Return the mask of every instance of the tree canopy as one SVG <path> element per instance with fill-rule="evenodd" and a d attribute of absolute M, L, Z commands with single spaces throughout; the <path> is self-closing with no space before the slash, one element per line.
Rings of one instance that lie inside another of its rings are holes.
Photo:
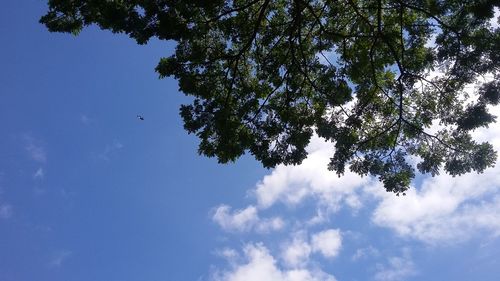
<path fill-rule="evenodd" d="M 86 26 L 93 25 L 117 33 L 125 33 L 140 44 L 146 44 L 149 39 L 174 40 L 177 44 L 173 55 L 161 59 L 156 69 L 161 77 L 174 76 L 178 81 L 180 91 L 193 98 L 192 103 L 181 106 L 180 112 L 187 131 L 200 137 L 199 153 L 226 162 L 233 161 L 248 151 L 267 168 L 280 164 L 298 164 L 307 157 L 306 147 L 314 133 L 333 143 L 332 156 L 328 168 L 342 175 L 347 167 L 358 174 L 377 176 L 389 192 L 404 193 L 415 176 L 415 170 L 436 175 L 442 170 L 454 176 L 473 171 L 481 172 L 495 164 L 496 154 L 491 144 L 474 140 L 470 133 L 495 121 L 488 108 L 500 102 L 500 28 L 492 23 L 494 8 L 500 6 L 500 0 L 210 0 L 48 0 L 49 10 L 40 20 L 51 31 L 77 34 Z M 472 93 L 466 86 L 476 84 Z"/>

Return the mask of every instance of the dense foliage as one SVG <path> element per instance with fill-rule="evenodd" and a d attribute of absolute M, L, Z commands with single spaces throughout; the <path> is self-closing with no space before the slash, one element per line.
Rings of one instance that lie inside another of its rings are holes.
<path fill-rule="evenodd" d="M 341 175 L 347 166 L 357 174 L 378 176 L 387 190 L 399 194 L 406 190 L 415 175 L 414 162 L 419 172 L 437 175 L 442 168 L 453 176 L 473 171 L 481 172 L 495 163 L 496 153 L 490 144 L 475 142 L 469 133 L 496 120 L 488 111 L 488 106 L 500 103 L 500 29 L 491 23 L 500 0 L 211 0 L 49 0 L 49 12 L 40 20 L 51 31 L 77 33 L 85 26 L 92 25 L 114 32 L 127 34 L 141 45 L 153 37 L 177 42 L 175 53 L 161 60 L 156 69 L 161 77 L 173 76 L 178 80 L 181 91 L 194 98 L 192 104 L 183 105 L 180 111 L 187 131 L 200 137 L 199 152 L 223 162 L 233 161 L 246 152 L 251 152 L 266 168 L 281 164 L 298 164 L 307 156 L 306 147 L 314 133 L 334 143 L 329 168 Z M 474 93 L 467 93 L 466 86 L 476 82 Z M 493 75 L 493 79 L 478 79 Z"/>

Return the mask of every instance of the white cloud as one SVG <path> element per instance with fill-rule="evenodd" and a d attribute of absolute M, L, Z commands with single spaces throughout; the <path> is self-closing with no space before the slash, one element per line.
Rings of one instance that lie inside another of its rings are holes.
<path fill-rule="evenodd" d="M 500 235 L 500 164 L 488 169 L 482 174 L 471 173 L 460 176 L 453 177 L 444 173 L 433 178 L 429 177 L 424 178 L 418 188 L 413 188 L 408 191 L 406 197 L 395 197 L 379 188 L 367 188 L 366 190 L 381 201 L 373 212 L 372 221 L 377 225 L 390 228 L 400 235 L 421 240 L 428 243 L 454 243 L 468 239 L 473 235 L 478 233 L 494 235 Z M 500 151 L 500 125 L 496 123 L 488 129 L 477 130 L 474 135 L 479 140 L 493 143 L 495 150 Z M 500 108 L 493 108 L 494 113 L 499 114 Z"/>
<path fill-rule="evenodd" d="M 217 250 L 215 253 L 216 255 L 224 258 L 228 261 L 231 262 L 231 261 L 235 261 L 239 256 L 238 252 L 236 250 L 229 248 L 225 248 L 223 249 Z"/>
<path fill-rule="evenodd" d="M 330 229 L 314 234 L 311 239 L 312 248 L 315 252 L 319 252 L 324 256 L 330 258 L 334 257 L 338 255 L 342 245 L 342 239 L 340 231 L 337 229 Z"/>
<path fill-rule="evenodd" d="M 221 226 L 224 230 L 229 231 L 249 231 L 258 220 L 257 209 L 253 206 L 249 206 L 246 208 L 241 210 L 237 210 L 231 213 L 231 207 L 226 205 L 221 205 L 217 207 L 213 216 L 212 219 Z"/>
<path fill-rule="evenodd" d="M 12 217 L 13 213 L 13 206 L 5 202 L 1 202 L 3 201 L 1 197 L 3 190 L 2 186 L 0 185 L 0 219 L 8 219 Z M 0 183 L 3 181 L 4 173 L 0 171 Z"/>
<path fill-rule="evenodd" d="M 360 248 L 356 250 L 356 252 L 352 255 L 351 259 L 352 261 L 356 261 L 370 257 L 376 257 L 380 255 L 380 253 L 377 249 L 370 245 L 370 246 L 364 248 Z"/>
<path fill-rule="evenodd" d="M 62 266 L 65 261 L 69 258 L 71 257 L 72 253 L 71 251 L 65 250 L 60 250 L 62 251 L 55 252 L 52 256 L 49 262 L 49 267 L 57 268 Z"/>
<path fill-rule="evenodd" d="M 410 189 L 405 197 L 397 197 L 392 193 L 388 193 L 375 178 L 363 178 L 351 172 L 340 178 L 325 168 L 334 150 L 330 144 L 315 137 L 308 148 L 310 155 L 300 166 L 279 166 L 261 180 L 251 192 L 255 199 L 255 203 L 243 209 L 232 211 L 229 206 L 222 205 L 217 208 L 212 219 L 224 229 L 231 231 L 259 231 L 259 225 L 276 225 L 270 229 L 282 229 L 284 222 L 280 219 L 261 219 L 258 214 L 278 204 L 283 204 L 289 207 L 284 210 L 295 211 L 293 207 L 308 201 L 317 212 L 314 217 L 297 221 L 298 231 L 293 234 L 288 241 L 281 244 L 280 264 L 262 244 L 249 244 L 245 246 L 244 255 L 240 256 L 233 251 L 227 251 L 225 255 L 231 262 L 231 270 L 218 272 L 216 281 L 267 280 L 334 280 L 332 276 L 314 268 L 318 263 L 313 260 L 316 253 L 328 258 L 338 256 L 343 244 L 341 232 L 337 229 L 328 229 L 308 236 L 307 232 L 311 226 L 328 221 L 334 212 L 345 206 L 355 214 L 363 206 L 373 205 L 374 209 L 371 215 L 371 221 L 377 226 L 390 229 L 401 237 L 419 240 L 434 246 L 457 243 L 469 239 L 475 234 L 493 237 L 500 236 L 500 166 L 488 169 L 482 174 L 469 173 L 459 177 L 452 177 L 443 173 L 435 178 L 426 176 L 415 181 L 418 185 Z M 377 264 L 374 279 L 382 281 L 404 280 L 416 274 L 416 269 L 408 250 L 404 250 L 402 255 L 389 257 L 382 263 Z M 488 141 L 493 144 L 496 150 L 500 151 L 500 124 L 495 124 L 488 129 L 477 130 L 474 134 L 476 139 Z M 375 247 L 357 249 L 350 259 L 354 261 L 369 257 L 381 257 L 380 253 Z M 492 110 L 496 114 L 500 113 L 500 106 Z"/>
<path fill-rule="evenodd" d="M 327 211 L 323 210 L 323 208 L 319 207 L 317 207 L 316 210 L 316 215 L 315 215 L 306 222 L 306 225 L 311 226 L 312 226 L 323 223 L 328 220 L 328 216 Z"/>
<path fill-rule="evenodd" d="M 262 219 L 259 221 L 255 227 L 255 230 L 260 233 L 266 233 L 283 229 L 285 225 L 285 223 L 283 219 L 279 217 L 271 217 L 273 218 Z"/>
<path fill-rule="evenodd" d="M 223 229 L 232 232 L 245 232 L 253 230 L 262 233 L 279 230 L 284 227 L 285 223 L 280 217 L 276 217 L 261 219 L 258 215 L 257 207 L 251 205 L 244 209 L 236 210 L 233 213 L 230 206 L 225 205 L 221 205 L 216 208 L 212 217 L 213 221 L 217 223 Z"/>
<path fill-rule="evenodd" d="M 495 7 L 494 10 L 494 15 L 492 19 L 491 18 L 490 23 L 492 27 L 493 28 L 498 28 L 500 25 L 499 26 L 500 18 L 500 9 L 499 7 Z"/>
<path fill-rule="evenodd" d="M 369 177 L 362 178 L 356 174 L 348 173 L 340 178 L 326 168 L 327 163 L 333 152 L 331 145 L 315 137 L 308 148 L 310 155 L 300 166 L 279 166 L 257 184 L 252 193 L 257 201 L 257 208 L 266 209 L 279 202 L 291 207 L 301 203 L 307 198 L 313 199 L 317 214 L 304 223 L 305 227 L 328 221 L 333 212 L 344 206 L 350 207 L 354 214 L 369 200 L 375 199 L 376 206 L 371 218 L 376 225 L 391 229 L 401 236 L 412 238 L 429 243 L 455 243 L 468 239 L 478 233 L 493 235 L 500 235 L 500 209 L 498 205 L 500 194 L 500 165 L 488 169 L 482 174 L 471 173 L 455 177 L 443 173 L 437 177 L 423 176 L 418 185 L 410 189 L 405 197 L 397 197 L 392 193 L 387 193 L 377 180 Z M 500 152 L 500 124 L 496 123 L 485 129 L 475 130 L 474 137 L 479 141 L 490 141 L 496 150 Z M 500 115 L 500 106 L 491 109 L 493 114 Z"/>
<path fill-rule="evenodd" d="M 261 244 L 246 244 L 243 249 L 244 255 L 244 261 L 239 263 L 237 262 L 233 262 L 232 269 L 225 271 L 218 271 L 212 276 L 212 280 L 217 281 L 333 281 L 337 280 L 333 276 L 315 268 L 306 268 L 286 270 L 279 267 L 274 257 L 270 254 L 268 249 Z"/>
<path fill-rule="evenodd" d="M 120 142 L 116 140 L 114 140 L 112 144 L 108 145 L 104 148 L 104 151 L 98 155 L 99 158 L 103 160 L 109 161 L 111 159 L 109 158 L 111 154 L 119 150 L 123 149 L 124 145 Z"/>
<path fill-rule="evenodd" d="M 338 177 L 334 172 L 327 170 L 327 165 L 333 153 L 332 145 L 319 138 L 314 137 L 308 147 L 309 155 L 301 165 L 291 166 L 280 165 L 273 170 L 271 174 L 264 177 L 262 181 L 257 184 L 256 188 L 253 192 L 260 208 L 268 208 L 278 202 L 293 206 L 301 203 L 304 199 L 312 197 L 329 211 L 337 211 L 344 203 L 353 209 L 357 209 L 361 207 L 361 202 L 355 193 L 358 188 L 370 182 L 368 177 L 362 178 L 350 172 L 346 172 L 344 176 Z"/>
<path fill-rule="evenodd" d="M 459 243 L 476 235 L 494 237 L 500 236 L 500 166 L 488 169 L 482 174 L 470 173 L 455 178 L 443 173 L 436 177 L 423 176 L 415 181 L 416 186 L 412 187 L 405 196 L 397 197 L 392 193 L 387 193 L 381 184 L 375 179 L 368 177 L 363 178 L 353 173 L 348 172 L 340 178 L 326 168 L 334 149 L 333 145 L 314 136 L 308 148 L 309 156 L 301 165 L 291 166 L 279 166 L 261 180 L 250 193 L 255 199 L 255 203 L 244 209 L 232 211 L 229 206 L 221 205 L 212 217 L 223 229 L 231 231 L 243 231 L 258 230 L 264 221 L 281 229 L 284 223 L 281 218 L 262 220 L 258 214 L 278 204 L 283 204 L 287 206 L 285 210 L 294 211 L 295 207 L 306 202 L 316 209 L 316 215 L 311 218 L 296 221 L 294 230 L 298 230 L 285 242 L 280 245 L 279 263 L 262 244 L 246 244 L 243 257 L 233 250 L 227 250 L 221 255 L 230 261 L 231 269 L 226 271 L 218 272 L 214 280 L 218 281 L 287 280 L 303 281 L 308 280 L 336 280 L 331 276 L 316 268 L 318 264 L 314 259 L 318 253 L 329 259 L 338 256 L 343 244 L 341 232 L 337 229 L 329 229 L 309 235 L 310 227 L 328 221 L 334 212 L 346 207 L 354 214 L 365 206 L 375 206 L 370 216 L 372 223 L 377 226 L 387 228 L 395 233 L 400 237 L 418 240 L 433 246 Z M 404 280 L 417 274 L 416 268 L 408 249 L 404 249 L 401 256 L 391 256 L 375 266 L 374 279 L 380 281 L 393 281 Z M 472 135 L 479 141 L 487 141 L 493 144 L 496 150 L 500 152 L 500 124 L 492 124 L 488 129 L 476 130 Z M 370 257 L 382 257 L 381 252 L 372 246 L 356 249 L 350 260 L 356 261 Z M 500 117 L 500 106 L 490 111 Z M 436 131 L 437 125 L 431 128 Z"/>
<path fill-rule="evenodd" d="M 329 229 L 312 234 L 309 240 L 305 232 L 306 231 L 298 231 L 292 235 L 291 241 L 283 244 L 281 256 L 286 265 L 290 267 L 298 267 L 306 265 L 309 262 L 311 253 L 319 253 L 328 258 L 333 258 L 339 254 L 342 244 L 342 237 L 339 229 Z"/>
<path fill-rule="evenodd" d="M 391 229 L 401 236 L 420 240 L 430 244 L 456 243 L 468 239 L 477 233 L 493 235 L 500 235 L 500 189 L 500 165 L 486 170 L 483 174 L 469 173 L 455 178 L 444 173 L 436 177 L 425 176 L 416 187 L 411 188 L 405 197 L 397 197 L 392 193 L 387 193 L 376 180 L 350 173 L 340 178 L 325 168 L 332 153 L 331 145 L 315 137 L 308 148 L 310 155 L 300 166 L 279 166 L 257 184 L 252 193 L 256 199 L 256 205 L 230 215 L 227 208 L 220 215 L 219 224 L 226 229 L 252 228 L 259 220 L 257 213 L 279 202 L 293 206 L 301 203 L 306 198 L 313 199 L 317 213 L 313 218 L 300 223 L 307 227 L 327 221 L 333 212 L 347 205 L 354 213 L 369 200 L 375 199 L 376 205 L 370 220 L 376 225 Z M 474 134 L 479 141 L 487 140 L 493 144 L 496 150 L 500 151 L 500 124 L 494 124 L 488 129 L 477 130 Z M 500 106 L 492 109 L 494 114 L 500 113 Z M 238 222 L 244 218 L 245 222 Z"/>
<path fill-rule="evenodd" d="M 81 114 L 80 117 L 80 122 L 85 125 L 89 125 L 91 124 L 93 120 L 86 115 L 85 114 Z"/>
<path fill-rule="evenodd" d="M 285 277 L 282 279 L 285 281 L 336 281 L 335 277 L 322 271 L 318 269 L 314 270 L 302 269 L 293 269 L 295 270 L 290 270 L 285 273 Z"/>
<path fill-rule="evenodd" d="M 40 169 L 39 167 L 33 175 L 33 178 L 36 179 L 43 179 L 45 174 L 43 169 L 41 166 Z"/>
<path fill-rule="evenodd" d="M 44 163 L 46 162 L 47 158 L 46 152 L 43 146 L 40 145 L 31 135 L 27 134 L 26 134 L 21 138 L 24 140 L 25 144 L 25 149 L 33 160 L 37 162 Z"/>
<path fill-rule="evenodd" d="M 4 203 L 0 203 L 0 219 L 7 219 L 11 217 L 12 217 L 13 211 L 12 205 Z"/>
<path fill-rule="evenodd" d="M 415 267 L 414 263 L 411 258 L 407 249 L 403 251 L 403 255 L 399 257 L 394 256 L 388 258 L 386 265 L 380 264 L 377 265 L 377 271 L 375 274 L 375 280 L 382 281 L 397 281 L 404 280 L 409 277 L 413 276 L 417 273 Z"/>
<path fill-rule="evenodd" d="M 451 193 L 445 191 L 441 191 L 442 186 L 436 186 L 432 190 L 418 194 L 414 192 L 412 196 L 408 196 L 398 202 L 388 198 L 383 201 L 376 209 L 373 216 L 373 220 L 376 224 L 393 229 L 398 235 L 410 237 L 432 244 L 440 243 L 449 244 L 456 243 L 468 239 L 474 234 L 487 232 L 495 236 L 500 235 L 500 195 L 495 195 L 493 199 L 468 202 L 473 198 L 473 194 L 469 197 L 458 197 Z"/>
<path fill-rule="evenodd" d="M 309 257 L 312 251 L 312 247 L 305 238 L 305 233 L 296 233 L 293 238 L 290 242 L 284 244 L 282 248 L 282 252 L 281 256 L 284 262 L 290 267 L 295 267 L 300 266 L 305 264 L 309 261 Z"/>
<path fill-rule="evenodd" d="M 257 202 L 244 209 L 231 212 L 230 207 L 223 205 L 218 208 L 213 218 L 223 229 L 231 231 L 250 231 L 267 232 L 283 228 L 284 223 L 279 217 L 265 220 L 259 218 L 258 212 L 270 207 L 279 202 L 292 206 L 300 203 L 306 198 L 312 198 L 318 213 L 308 221 L 298 222 L 306 227 L 327 221 L 334 210 L 347 206 L 355 213 L 370 198 L 375 199 L 376 206 L 371 217 L 373 224 L 391 229 L 401 236 L 415 239 L 431 244 L 456 243 L 468 239 L 477 233 L 493 235 L 500 235 L 500 166 L 488 169 L 482 174 L 469 173 L 455 178 L 444 173 L 436 177 L 424 177 L 418 186 L 410 189 L 405 197 L 397 197 L 392 193 L 387 193 L 375 179 L 363 178 L 349 172 L 343 177 L 339 178 L 332 172 L 325 169 L 332 152 L 330 145 L 315 137 L 308 149 L 311 154 L 300 166 L 279 166 L 259 182 L 253 192 Z M 487 129 L 479 130 L 474 134 L 477 139 L 490 141 L 500 151 L 500 125 L 496 124 Z M 500 111 L 498 107 L 493 109 L 494 113 Z"/>
<path fill-rule="evenodd" d="M 470 173 L 455 177 L 449 176 L 443 172 L 437 177 L 424 177 L 419 185 L 410 189 L 405 197 L 396 197 L 384 191 L 381 186 L 365 188 L 366 192 L 373 195 L 379 202 L 372 216 L 372 221 L 377 225 L 390 228 L 400 235 L 417 239 L 431 244 L 438 243 L 455 243 L 466 240 L 478 233 L 496 236 L 500 235 L 500 208 L 498 204 L 500 200 L 500 164 L 486 170 L 483 174 Z M 500 151 L 500 123 L 495 123 L 486 128 L 476 130 L 472 136 L 479 141 L 488 141 L 493 145 L 495 150 Z M 500 116 L 500 106 L 491 108 L 491 113 Z"/>

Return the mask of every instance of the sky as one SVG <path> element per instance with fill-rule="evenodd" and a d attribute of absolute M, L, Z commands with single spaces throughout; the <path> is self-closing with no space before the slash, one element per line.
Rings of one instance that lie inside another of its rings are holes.
<path fill-rule="evenodd" d="M 300 165 L 265 169 L 251 157 L 245 156 L 234 163 L 223 165 L 197 154 L 197 138 L 184 132 L 178 112 L 179 105 L 191 101 L 180 92 L 174 79 L 159 79 L 154 69 L 160 58 L 170 55 L 175 44 L 152 40 L 147 46 L 139 46 L 125 36 L 88 27 L 78 36 L 48 33 L 37 21 L 46 9 L 44 0 L 3 0 L 0 12 L 0 219 L 0 281 L 7 281 L 170 281 L 303 281 L 498 280 L 500 273 L 500 164 L 478 175 L 474 173 L 454 178 L 443 174 L 434 178 L 418 176 L 405 198 L 385 192 L 377 180 L 348 173 L 340 178 L 325 168 L 333 150 L 332 145 L 314 137 L 308 149 L 310 156 Z M 487 140 L 500 150 L 500 124 L 474 132 L 476 139 Z M 136 118 L 137 114 L 144 116 L 144 122 Z"/>

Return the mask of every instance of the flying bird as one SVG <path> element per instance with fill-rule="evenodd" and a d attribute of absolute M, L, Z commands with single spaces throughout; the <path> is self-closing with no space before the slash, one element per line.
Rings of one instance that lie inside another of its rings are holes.
<path fill-rule="evenodd" d="M 141 115 L 137 115 L 137 117 L 139 120 L 144 121 L 144 117 Z"/>

